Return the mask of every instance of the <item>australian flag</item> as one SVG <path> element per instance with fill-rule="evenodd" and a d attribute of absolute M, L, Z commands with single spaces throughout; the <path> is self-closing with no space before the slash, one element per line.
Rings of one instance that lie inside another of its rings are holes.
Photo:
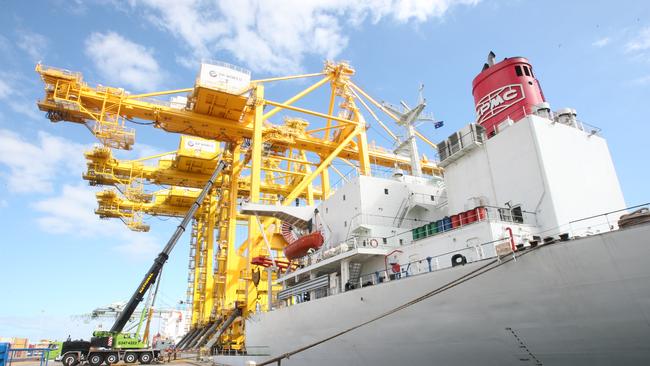
<path fill-rule="evenodd" d="M 438 121 L 434 123 L 434 128 L 437 129 L 441 127 L 443 127 L 444 123 L 444 121 Z"/>

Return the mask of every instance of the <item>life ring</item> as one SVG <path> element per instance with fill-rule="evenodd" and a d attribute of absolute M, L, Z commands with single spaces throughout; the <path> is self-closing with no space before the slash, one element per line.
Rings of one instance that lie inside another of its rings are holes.
<path fill-rule="evenodd" d="M 371 239 L 369 243 L 371 247 L 376 248 L 378 247 L 378 240 L 374 238 L 372 239 Z"/>

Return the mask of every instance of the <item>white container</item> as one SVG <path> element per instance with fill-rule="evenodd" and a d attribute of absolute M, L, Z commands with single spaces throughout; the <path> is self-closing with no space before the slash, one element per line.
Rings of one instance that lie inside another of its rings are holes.
<path fill-rule="evenodd" d="M 219 63 L 202 63 L 201 66 L 198 78 L 198 84 L 201 86 L 231 92 L 241 91 L 249 86 L 250 82 L 251 72 L 226 63 L 217 62 Z"/>
<path fill-rule="evenodd" d="M 175 96 L 170 98 L 170 107 L 177 109 L 185 109 L 186 107 L 188 98 L 185 96 Z"/>

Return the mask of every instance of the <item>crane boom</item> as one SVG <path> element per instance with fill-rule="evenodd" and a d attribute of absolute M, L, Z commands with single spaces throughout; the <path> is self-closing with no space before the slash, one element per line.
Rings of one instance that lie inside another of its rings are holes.
<path fill-rule="evenodd" d="M 169 257 L 169 255 L 181 236 L 184 232 L 188 224 L 200 206 L 219 175 L 227 164 L 222 160 L 220 160 L 212 175 L 193 204 L 185 215 L 183 219 L 176 229 L 163 249 L 158 255 L 140 283 L 111 328 L 110 332 L 117 333 L 121 332 L 139 304 L 143 299 L 146 292 L 155 282 L 162 268 Z"/>

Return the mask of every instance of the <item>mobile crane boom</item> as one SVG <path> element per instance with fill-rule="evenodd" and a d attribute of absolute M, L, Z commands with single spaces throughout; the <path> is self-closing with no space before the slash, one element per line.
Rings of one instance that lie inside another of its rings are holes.
<path fill-rule="evenodd" d="M 131 317 L 147 291 L 155 282 L 161 270 L 179 239 L 186 229 L 187 225 L 201 205 L 220 173 L 222 172 L 226 165 L 224 161 L 220 160 L 212 175 L 193 204 L 188 211 L 163 249 L 159 254 L 139 285 L 111 328 L 110 332 L 118 333 L 122 331 L 124 327 Z"/>

